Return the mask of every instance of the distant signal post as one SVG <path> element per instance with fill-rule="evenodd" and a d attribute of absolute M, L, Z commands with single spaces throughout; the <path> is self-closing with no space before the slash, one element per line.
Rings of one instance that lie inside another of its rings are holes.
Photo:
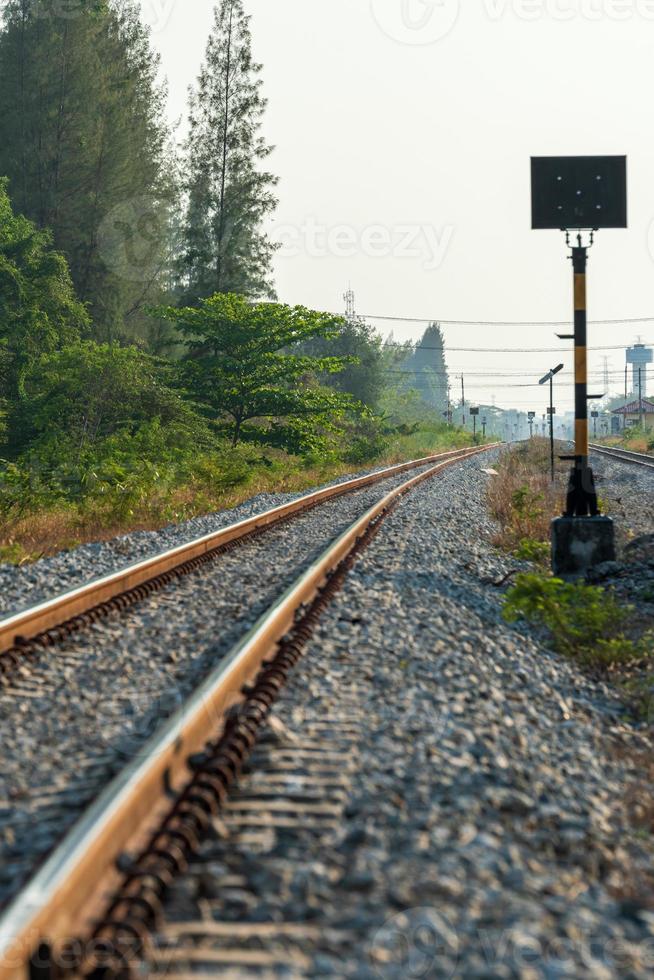
<path fill-rule="evenodd" d="M 480 411 L 478 407 L 472 408 L 470 410 L 471 417 L 473 418 L 473 440 L 476 444 L 477 421 Z"/>
<path fill-rule="evenodd" d="M 627 228 L 627 199 L 626 156 L 603 156 L 599 157 L 534 157 L 531 161 L 532 195 L 532 228 L 536 230 L 551 229 L 565 232 L 573 263 L 574 334 L 560 336 L 574 341 L 575 357 L 575 455 L 563 458 L 573 461 L 564 517 L 553 522 L 553 566 L 556 574 L 580 574 L 596 564 L 615 558 L 615 536 L 612 520 L 600 515 L 594 478 L 589 459 L 589 434 L 588 403 L 589 397 L 587 383 L 587 272 L 588 250 L 593 244 L 595 233 L 601 228 Z"/>
<path fill-rule="evenodd" d="M 553 403 L 553 385 L 554 377 L 564 368 L 564 364 L 560 364 L 552 369 L 539 381 L 539 385 L 543 385 L 549 383 L 550 393 L 549 407 L 548 408 L 550 440 L 551 470 L 551 479 L 553 483 L 555 479 L 555 464 L 554 441 L 554 421 L 555 409 Z"/>

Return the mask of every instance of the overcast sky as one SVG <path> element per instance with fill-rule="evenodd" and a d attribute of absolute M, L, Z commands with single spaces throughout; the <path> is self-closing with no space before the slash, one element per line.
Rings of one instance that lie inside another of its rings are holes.
<path fill-rule="evenodd" d="M 464 0 L 321 0 L 245 0 L 252 22 L 256 58 L 262 63 L 268 107 L 264 134 L 276 147 L 270 166 L 280 176 L 279 207 L 269 230 L 284 244 L 274 265 L 280 300 L 340 312 L 343 293 L 351 281 L 359 313 L 443 320 L 451 373 L 467 372 L 470 397 L 507 406 L 544 411 L 544 390 L 516 386 L 533 381 L 561 359 L 572 369 L 569 353 L 465 353 L 453 348 L 560 348 L 550 326 L 489 326 L 489 320 L 563 320 L 571 316 L 571 271 L 561 233 L 530 231 L 529 159 L 531 155 L 628 154 L 630 230 L 601 232 L 590 257 L 589 303 L 591 319 L 654 315 L 654 0 Z M 141 0 L 170 85 L 170 118 L 184 116 L 187 87 L 197 74 L 212 19 L 212 0 Z M 592 327 L 591 346 L 632 344 L 638 337 L 654 342 L 654 322 Z M 615 391 L 623 389 L 624 351 L 608 350 L 590 358 L 601 391 L 602 355 L 608 355 Z M 394 324 L 371 320 L 386 334 L 392 328 L 397 339 L 419 338 L 426 323 Z M 572 407 L 571 379 L 563 377 L 556 402 L 561 411 Z M 486 321 L 481 327 L 447 324 L 448 320 Z M 474 376 L 484 372 L 497 374 L 496 380 Z"/>

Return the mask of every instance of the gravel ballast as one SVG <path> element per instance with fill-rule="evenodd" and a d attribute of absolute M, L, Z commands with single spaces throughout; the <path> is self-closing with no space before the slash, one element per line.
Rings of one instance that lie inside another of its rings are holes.
<path fill-rule="evenodd" d="M 652 758 L 651 732 L 630 724 L 613 688 L 545 649 L 526 629 L 510 628 L 501 618 L 501 590 L 493 586 L 516 564 L 492 549 L 493 526 L 484 507 L 485 477 L 477 460 L 412 493 L 387 520 L 331 605 L 276 708 L 268 742 L 258 751 L 221 829 L 205 844 L 194 872 L 179 881 L 168 903 L 159 946 L 164 971 L 240 978 L 255 975 L 238 964 L 238 953 L 268 957 L 266 977 L 412 978 L 645 980 L 654 974 L 654 851 L 650 813 L 643 818 L 634 802 L 651 801 L 651 785 L 642 786 L 643 759 Z M 304 831 L 268 808 L 263 792 L 272 766 L 289 774 L 279 793 L 292 801 L 316 781 L 310 764 L 303 769 L 294 755 L 311 743 L 322 720 L 322 752 L 333 748 L 333 778 L 342 775 L 339 827 Z M 259 796 L 262 833 L 238 822 L 239 806 Z M 260 922 L 267 923 L 269 940 L 255 938 Z"/>
<path fill-rule="evenodd" d="M 13 896 L 32 868 L 57 842 L 83 809 L 129 759 L 133 758 L 164 717 L 172 713 L 252 624 L 324 549 L 332 540 L 393 487 L 408 479 L 405 473 L 328 502 L 243 544 L 192 574 L 178 580 L 122 614 L 113 614 L 41 655 L 11 679 L 11 687 L 0 690 L 0 752 L 4 761 L 0 778 L 0 907 Z"/>

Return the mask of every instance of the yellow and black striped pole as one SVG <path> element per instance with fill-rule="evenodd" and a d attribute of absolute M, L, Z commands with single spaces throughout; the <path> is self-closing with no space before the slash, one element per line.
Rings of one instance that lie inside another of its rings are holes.
<path fill-rule="evenodd" d="M 572 249 L 572 255 L 574 278 L 574 332 L 575 354 L 575 466 L 572 474 L 567 503 L 567 516 L 597 516 L 599 512 L 593 475 L 589 465 L 588 388 L 587 359 L 587 289 L 586 280 L 587 258 L 587 248 L 581 245 L 581 237 L 578 245 Z"/>

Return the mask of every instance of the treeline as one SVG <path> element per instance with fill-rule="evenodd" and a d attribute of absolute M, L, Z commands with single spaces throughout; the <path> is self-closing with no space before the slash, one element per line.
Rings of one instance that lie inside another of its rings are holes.
<path fill-rule="evenodd" d="M 75 291 L 90 313 L 93 336 L 100 341 L 130 340 L 150 344 L 160 343 L 146 309 L 170 294 L 188 303 L 221 291 L 272 298 L 270 263 L 274 248 L 261 229 L 261 221 L 275 208 L 275 178 L 261 166 L 270 151 L 259 134 L 265 103 L 261 91 L 260 67 L 252 59 L 249 25 L 241 0 L 224 0 L 217 9 L 205 60 L 189 102 L 189 136 L 181 148 L 175 147 L 165 117 L 166 92 L 158 80 L 159 63 L 133 0 L 25 0 L 9 0 L 4 9 L 0 45 L 0 173 L 9 178 L 8 190 L 16 211 L 52 233 L 55 245 L 67 259 Z"/>
<path fill-rule="evenodd" d="M 159 62 L 132 0 L 5 0 L 0 31 L 0 457 L 0 512 L 14 521 L 47 505 L 92 506 L 100 516 L 128 517 L 151 505 L 154 490 L 172 506 L 171 518 L 201 507 L 203 490 L 233 485 L 256 466 L 275 466 L 274 451 L 307 460 L 364 462 L 381 454 L 392 432 L 438 416 L 446 404 L 447 380 L 441 333 L 435 324 L 426 334 L 422 351 L 383 342 L 364 322 L 276 304 L 272 271 L 275 247 L 265 232 L 265 220 L 276 208 L 276 177 L 267 169 L 270 151 L 260 129 L 266 105 L 242 0 L 220 0 L 197 81 L 190 94 L 186 141 L 178 147 L 166 119 L 166 92 L 159 79 Z"/>

